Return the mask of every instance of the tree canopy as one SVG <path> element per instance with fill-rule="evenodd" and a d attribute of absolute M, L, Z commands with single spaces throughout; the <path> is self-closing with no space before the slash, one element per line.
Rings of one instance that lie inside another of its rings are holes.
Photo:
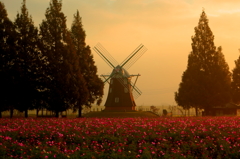
<path fill-rule="evenodd" d="M 15 84 L 15 90 L 13 91 L 16 103 L 15 108 L 21 111 L 25 111 L 25 117 L 28 117 L 27 111 L 30 109 L 34 109 L 34 104 L 38 98 L 39 94 L 38 88 L 39 88 L 38 78 L 41 76 L 40 72 L 40 61 L 38 45 L 38 29 L 34 25 L 32 18 L 28 14 L 26 6 L 26 1 L 24 0 L 22 4 L 21 13 L 17 14 L 14 24 L 16 33 L 16 50 L 15 63 L 14 65 L 16 70 L 15 79 L 16 79 Z"/>
<path fill-rule="evenodd" d="M 0 69 L 0 74 L 2 78 L 0 79 L 1 91 L 1 103 L 0 112 L 7 110 L 11 110 L 16 109 L 20 111 L 24 111 L 27 118 L 29 109 L 37 109 L 44 108 L 55 112 L 57 118 L 59 113 L 68 109 L 80 109 L 80 116 L 83 105 L 90 107 L 93 102 L 100 103 L 103 95 L 103 82 L 98 78 L 97 71 L 91 52 L 90 47 L 85 45 L 85 32 L 82 27 L 81 19 L 78 12 L 72 25 L 76 28 L 69 31 L 66 24 L 67 19 L 62 10 L 62 0 L 51 0 L 45 14 L 45 18 L 40 25 L 39 28 L 35 27 L 31 16 L 29 16 L 26 4 L 26 0 L 23 0 L 21 12 L 17 14 L 14 24 L 8 19 L 6 10 L 4 4 L 0 1 L 0 47 L 0 60 L 1 64 Z"/>
<path fill-rule="evenodd" d="M 0 64 L 1 62 L 0 69 L 0 77 L 1 75 L 0 82 L 0 87 L 1 97 L 0 95 L 1 102 L 0 109 L 0 117 L 2 117 L 1 112 L 10 109 L 12 109 L 13 101 L 11 100 L 12 96 L 12 92 L 14 88 L 13 84 L 12 83 L 14 79 L 13 67 L 15 55 L 15 33 L 14 26 L 12 22 L 8 17 L 7 12 L 3 3 L 1 1 L 0 3 Z"/>
<path fill-rule="evenodd" d="M 232 81 L 231 85 L 232 89 L 232 99 L 234 103 L 239 104 L 240 104 L 240 55 L 239 57 L 235 62 L 235 67 L 232 72 Z"/>
<path fill-rule="evenodd" d="M 81 115 L 81 111 L 82 105 L 84 105 L 88 107 L 89 107 L 96 101 L 98 105 L 101 103 L 103 94 L 103 89 L 104 85 L 100 78 L 98 77 L 97 72 L 97 67 L 96 67 L 90 47 L 85 43 L 85 39 L 86 35 L 84 30 L 79 12 L 79 11 L 74 15 L 74 19 L 71 28 L 71 34 L 75 48 L 77 53 L 82 74 L 86 82 L 87 80 L 86 86 L 88 90 L 88 97 L 86 101 L 80 104 L 83 104 L 78 107 L 79 112 L 79 116 Z"/>
<path fill-rule="evenodd" d="M 87 100 L 87 91 L 86 82 L 83 78 L 80 67 L 79 62 L 71 37 L 70 33 L 67 28 L 66 23 L 66 18 L 63 12 L 61 11 L 62 7 L 61 1 L 55 0 L 51 0 L 49 9 L 48 7 L 45 15 L 46 19 L 41 22 L 40 29 L 40 36 L 42 45 L 41 50 L 44 56 L 46 56 L 48 60 L 47 67 L 46 71 L 49 79 L 47 86 L 49 92 L 48 95 L 48 99 L 49 109 L 55 111 L 57 117 L 58 113 L 74 107 L 79 104 L 83 101 Z"/>
<path fill-rule="evenodd" d="M 230 101 L 230 92 L 231 74 L 228 65 L 225 61 L 224 56 L 222 52 L 222 48 L 220 47 L 216 49 L 214 42 L 214 36 L 208 24 L 208 20 L 204 10 L 203 10 L 199 20 L 198 26 L 195 29 L 195 34 L 192 38 L 192 50 L 188 57 L 188 63 L 186 71 L 182 74 L 182 81 L 179 86 L 178 92 L 175 93 L 175 99 L 178 104 L 179 105 L 186 109 L 191 108 L 191 107 L 196 108 L 196 112 L 199 109 L 206 109 L 217 106 L 223 106 Z"/>

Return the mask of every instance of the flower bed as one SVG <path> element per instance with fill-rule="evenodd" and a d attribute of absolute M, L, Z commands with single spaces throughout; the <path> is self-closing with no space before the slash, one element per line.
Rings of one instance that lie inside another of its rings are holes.
<path fill-rule="evenodd" d="M 25 119 L 21 118 L 15 119 L 0 119 L 0 158 L 182 158 L 240 158 L 240 117 L 199 117 L 165 118 L 91 118 L 69 119 L 65 118 L 60 119 L 52 118 L 33 118 Z"/>

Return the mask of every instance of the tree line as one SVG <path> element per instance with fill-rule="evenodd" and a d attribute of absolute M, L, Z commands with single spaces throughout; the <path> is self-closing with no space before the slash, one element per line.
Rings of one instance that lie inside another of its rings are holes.
<path fill-rule="evenodd" d="M 11 21 L 8 17 L 4 4 L 0 1 L 0 86 L 1 95 L 0 116 L 3 111 L 10 110 L 10 116 L 12 117 L 14 109 L 24 112 L 26 118 L 29 110 L 37 109 L 35 110 L 46 109 L 55 112 L 56 118 L 62 112 L 71 109 L 78 112 L 80 118 L 83 106 L 90 107 L 95 102 L 99 105 L 102 100 L 104 84 L 98 76 L 96 67 L 90 47 L 85 42 L 86 34 L 83 28 L 82 22 L 78 9 L 74 16 L 70 30 L 66 25 L 67 18 L 62 11 L 62 0 L 50 0 L 49 6 L 46 10 L 45 17 L 40 24 L 39 27 L 35 27 L 32 17 L 29 14 L 26 5 L 26 0 L 23 0 L 20 13 L 17 14 L 15 20 Z M 175 100 L 177 104 L 185 109 L 196 108 L 196 115 L 200 109 L 206 109 L 218 106 L 224 106 L 228 103 L 232 102 L 240 105 L 240 56 L 235 62 L 235 68 L 230 72 L 221 47 L 216 47 L 214 43 L 214 36 L 208 24 L 208 19 L 204 10 L 202 12 L 198 25 L 195 29 L 195 34 L 192 38 L 192 50 L 188 56 L 188 60 L 187 69 L 183 72 L 182 79 L 177 92 L 175 92 Z"/>
<path fill-rule="evenodd" d="M 71 109 L 78 112 L 78 116 L 81 117 L 81 111 L 84 106 L 89 107 L 95 102 L 99 105 L 102 100 L 104 84 L 98 76 L 96 67 L 90 47 L 85 42 L 86 34 L 83 28 L 82 22 L 78 9 L 74 16 L 70 30 L 66 25 L 67 18 L 62 11 L 62 0 L 50 0 L 49 6 L 46 10 L 45 17 L 40 24 L 39 27 L 35 27 L 32 17 L 29 14 L 26 5 L 26 0 L 23 0 L 20 12 L 16 16 L 15 20 L 11 21 L 8 17 L 4 4 L 0 2 L 0 80 L 0 88 L 1 94 L 0 99 L 1 103 L 0 108 L 0 118 L 3 111 L 10 110 L 10 116 L 12 117 L 14 109 L 25 112 L 25 117 L 28 117 L 28 110 L 35 110 L 46 109 L 55 112 L 55 116 L 58 117 L 59 113 Z"/>
<path fill-rule="evenodd" d="M 225 60 L 225 58 L 222 51 L 222 47 L 216 47 L 214 43 L 214 36 L 208 24 L 208 19 L 204 10 L 203 10 L 199 20 L 198 25 L 195 29 L 195 35 L 191 37 L 192 41 L 192 50 L 188 56 L 188 60 L 187 69 L 183 72 L 182 79 L 177 92 L 175 92 L 175 100 L 180 107 L 181 105 L 184 109 L 195 108 L 197 116 L 199 110 L 204 109 L 204 110 L 215 107 L 225 107 L 229 103 L 240 104 L 240 56 L 235 62 L 235 67 L 232 72 L 229 71 L 229 67 Z"/>

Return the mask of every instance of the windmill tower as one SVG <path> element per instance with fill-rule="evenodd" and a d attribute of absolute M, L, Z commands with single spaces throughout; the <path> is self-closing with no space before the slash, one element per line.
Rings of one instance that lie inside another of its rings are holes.
<path fill-rule="evenodd" d="M 136 98 L 140 96 L 142 92 L 136 87 L 136 83 L 138 78 L 141 74 L 131 75 L 126 71 L 147 51 L 147 50 L 145 46 L 141 44 L 120 64 L 117 63 L 117 62 L 108 52 L 101 44 L 97 44 L 93 49 L 109 66 L 113 69 L 111 74 L 107 75 L 101 75 L 104 79 L 104 83 L 108 83 L 109 85 L 109 89 L 107 99 L 105 105 L 105 111 L 135 111 L 136 104 L 135 103 L 134 98 Z M 132 77 L 136 77 L 134 82 L 131 81 Z"/>

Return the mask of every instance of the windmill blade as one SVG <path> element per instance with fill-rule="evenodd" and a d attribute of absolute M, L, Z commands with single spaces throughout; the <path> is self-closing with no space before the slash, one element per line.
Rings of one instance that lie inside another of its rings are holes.
<path fill-rule="evenodd" d="M 104 83 L 108 82 L 109 84 L 109 81 L 108 80 L 112 78 L 113 74 L 109 75 L 106 75 L 110 77 L 104 79 L 106 80 L 102 83 Z"/>
<path fill-rule="evenodd" d="M 139 74 L 135 75 L 129 75 L 132 77 L 136 76 L 136 78 L 134 82 L 135 83 L 131 82 L 130 84 L 132 88 L 132 93 L 135 99 L 139 97 L 142 93 L 139 88 L 136 87 L 136 83 L 138 79 L 139 76 L 142 76 Z"/>
<path fill-rule="evenodd" d="M 142 93 L 139 88 L 135 85 L 132 84 L 132 83 L 131 81 L 132 90 L 133 95 L 136 100 Z"/>
<path fill-rule="evenodd" d="M 147 49 L 144 45 L 140 44 L 125 60 L 120 64 L 120 66 L 125 68 L 126 70 L 130 68 L 143 54 L 147 51 Z"/>
<path fill-rule="evenodd" d="M 116 65 L 117 67 L 118 63 L 109 53 L 99 42 L 97 45 L 93 47 L 93 50 L 107 63 L 111 68 L 115 68 Z"/>
<path fill-rule="evenodd" d="M 110 84 L 110 82 L 108 80 L 112 77 L 109 75 L 102 75 L 100 76 L 104 78 L 103 84 L 104 83 L 108 82 L 106 83 Z"/>
<path fill-rule="evenodd" d="M 117 78 L 117 80 L 121 83 L 123 87 L 128 89 L 127 85 L 130 84 L 132 88 L 132 89 L 128 91 L 132 91 L 132 93 L 135 99 L 137 99 L 142 93 L 139 88 L 135 87 L 137 86 L 131 82 L 128 82 L 128 84 L 124 84 L 124 79 L 122 78 Z"/>
<path fill-rule="evenodd" d="M 135 86 L 139 76 L 142 76 L 139 74 L 135 75 L 131 75 L 131 77 L 136 76 L 136 78 L 134 84 L 130 83 L 134 86 L 133 87 Z"/>

